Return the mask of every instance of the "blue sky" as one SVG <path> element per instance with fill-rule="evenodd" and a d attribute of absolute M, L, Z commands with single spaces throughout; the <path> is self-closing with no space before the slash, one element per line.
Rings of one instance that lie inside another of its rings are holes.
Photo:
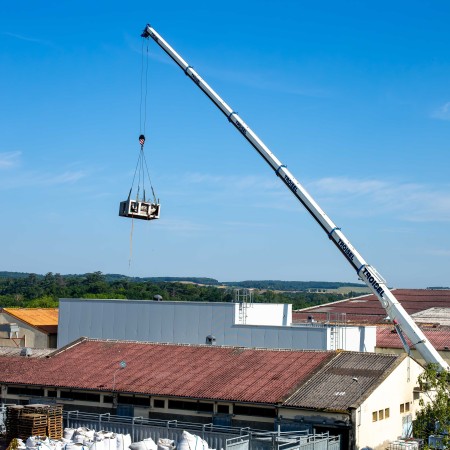
<path fill-rule="evenodd" d="M 145 151 L 153 184 L 161 203 L 161 220 L 134 223 L 130 265 L 131 220 L 118 217 L 118 204 L 127 197 L 138 155 L 142 29 L 149 22 L 229 104 L 301 182 L 362 255 L 393 287 L 450 286 L 450 243 L 448 229 L 450 218 L 450 4 L 446 1 L 355 2 L 249 1 L 239 3 L 202 1 L 143 2 L 39 2 L 26 0 L 3 5 L 0 17 L 0 207 L 2 212 L 1 269 L 10 271 L 76 273 L 97 271 L 135 276 L 208 276 L 224 281 L 254 279 L 357 281 L 356 274 L 314 221 L 240 134 L 152 40 L 148 45 L 149 62 Z"/>

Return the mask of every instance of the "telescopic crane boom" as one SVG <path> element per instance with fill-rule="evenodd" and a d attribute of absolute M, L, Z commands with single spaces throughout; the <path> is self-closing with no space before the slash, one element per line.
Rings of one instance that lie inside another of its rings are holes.
<path fill-rule="evenodd" d="M 238 115 L 200 76 L 151 26 L 147 24 L 141 36 L 145 38 L 152 38 L 184 72 L 199 87 L 264 159 L 280 179 L 303 205 L 324 231 L 332 242 L 355 270 L 357 274 L 367 285 L 383 306 L 399 334 L 405 348 L 409 353 L 409 348 L 402 334 L 406 335 L 426 362 L 438 365 L 441 370 L 450 370 L 449 366 L 439 354 L 387 287 L 386 282 L 372 266 L 368 264 L 336 225 L 332 221 L 291 173 Z"/>

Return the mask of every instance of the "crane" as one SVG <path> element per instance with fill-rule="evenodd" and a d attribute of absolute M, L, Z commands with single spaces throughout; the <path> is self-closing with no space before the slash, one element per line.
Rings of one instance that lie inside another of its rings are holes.
<path fill-rule="evenodd" d="M 279 178 L 306 209 L 326 234 L 329 239 L 346 259 L 380 302 L 388 315 L 398 333 L 405 350 L 409 353 L 410 349 L 405 337 L 406 336 L 415 347 L 426 363 L 436 364 L 440 370 L 450 370 L 449 366 L 429 341 L 419 327 L 415 323 L 389 289 L 384 279 L 373 266 L 369 265 L 341 231 L 320 207 L 312 197 L 287 168 L 278 159 L 262 141 L 239 116 L 206 82 L 163 38 L 153 27 L 147 25 L 141 35 L 144 38 L 152 38 L 162 49 L 207 96 L 269 165 Z"/>

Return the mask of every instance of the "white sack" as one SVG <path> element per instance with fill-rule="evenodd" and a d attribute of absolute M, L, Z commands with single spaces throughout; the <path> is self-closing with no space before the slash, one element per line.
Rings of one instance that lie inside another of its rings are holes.
<path fill-rule="evenodd" d="M 148 438 L 141 441 L 129 444 L 129 449 L 132 450 L 157 450 L 158 448 L 157 444 L 154 442 L 152 438 Z"/>
<path fill-rule="evenodd" d="M 127 435 L 122 434 L 118 434 L 116 435 L 117 443 L 117 450 L 127 450 L 131 444 L 131 438 L 130 434 L 125 434 Z"/>
<path fill-rule="evenodd" d="M 68 427 L 64 429 L 63 435 L 63 439 L 70 441 L 73 437 L 76 430 L 73 428 L 68 428 Z"/>
<path fill-rule="evenodd" d="M 177 445 L 177 450 L 208 450 L 208 446 L 207 442 L 200 438 L 199 436 L 191 434 L 187 431 L 183 431 L 180 439 Z"/>
<path fill-rule="evenodd" d="M 158 438 L 157 449 L 158 450 L 174 450 L 176 446 L 173 440 L 169 439 L 160 438 L 159 440 Z"/>

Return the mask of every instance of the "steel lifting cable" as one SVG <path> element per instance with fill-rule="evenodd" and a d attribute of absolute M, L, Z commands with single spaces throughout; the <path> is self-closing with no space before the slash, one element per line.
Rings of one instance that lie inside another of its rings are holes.
<path fill-rule="evenodd" d="M 142 190 L 143 201 L 146 202 L 145 181 L 145 175 L 147 175 L 150 185 L 154 202 L 157 202 L 148 167 L 144 152 L 145 136 L 146 131 L 147 113 L 148 78 L 149 56 L 149 47 L 148 40 L 142 38 L 141 59 L 140 88 L 139 122 L 139 127 L 140 133 L 139 137 L 140 151 L 128 197 L 129 202 L 131 200 L 131 196 L 137 174 L 138 174 L 136 200 L 138 203 L 141 186 Z M 132 221 L 130 235 L 130 248 L 129 267 L 131 267 L 132 253 L 132 244 L 134 225 L 134 219 L 132 216 Z M 146 42 L 145 55 L 144 54 L 144 42 Z M 144 72 L 144 66 L 145 68 L 145 75 Z"/>
<path fill-rule="evenodd" d="M 138 173 L 137 191 L 138 195 L 137 200 L 139 199 L 139 193 L 142 187 L 143 199 L 146 202 L 145 187 L 145 177 L 147 176 L 152 193 L 154 202 L 156 203 L 156 198 L 144 152 L 145 137 L 147 117 L 148 76 L 149 57 L 148 46 L 148 40 L 143 39 L 142 47 L 141 68 L 140 93 L 140 105 L 139 109 L 140 133 L 139 139 L 140 151 L 133 178 L 129 196 L 131 199 L 131 193 L 133 189 L 136 177 L 136 173 Z M 146 56 L 144 59 L 144 40 L 147 44 L 146 51 Z"/>

